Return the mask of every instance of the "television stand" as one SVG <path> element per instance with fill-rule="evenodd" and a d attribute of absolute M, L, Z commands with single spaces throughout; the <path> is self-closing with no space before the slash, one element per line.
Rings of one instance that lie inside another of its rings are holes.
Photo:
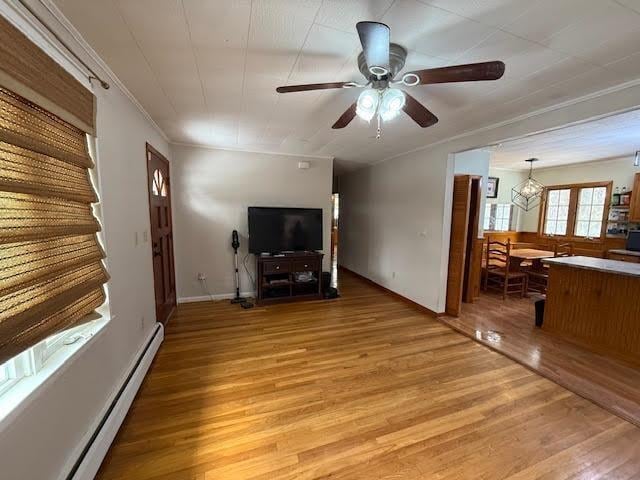
<path fill-rule="evenodd" d="M 296 252 L 273 256 L 256 255 L 256 303 L 260 305 L 307 300 L 315 300 L 322 299 L 322 264 L 323 254 L 315 252 Z M 311 276 L 307 278 L 300 278 L 300 273 L 310 272 Z"/>

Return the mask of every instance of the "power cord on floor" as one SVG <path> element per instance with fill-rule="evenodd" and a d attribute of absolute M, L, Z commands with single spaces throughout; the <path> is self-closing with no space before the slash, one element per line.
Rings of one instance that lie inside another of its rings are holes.
<path fill-rule="evenodd" d="M 250 254 L 249 251 L 244 257 L 242 262 L 245 270 L 251 282 L 251 284 L 254 290 L 256 289 L 256 285 L 254 279 L 249 270 L 247 266 L 246 262 Z"/>

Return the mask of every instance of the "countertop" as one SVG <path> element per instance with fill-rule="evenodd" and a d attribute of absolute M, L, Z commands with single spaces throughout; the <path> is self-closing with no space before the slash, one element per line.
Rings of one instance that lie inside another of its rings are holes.
<path fill-rule="evenodd" d="M 549 265 L 558 265 L 597 271 L 635 277 L 640 277 L 640 264 L 606 259 L 582 256 L 575 256 L 571 257 L 563 257 L 543 259 L 542 262 Z"/>
<path fill-rule="evenodd" d="M 611 253 L 623 255 L 634 256 L 640 257 L 640 251 L 635 251 L 623 249 L 612 249 L 608 251 Z"/>

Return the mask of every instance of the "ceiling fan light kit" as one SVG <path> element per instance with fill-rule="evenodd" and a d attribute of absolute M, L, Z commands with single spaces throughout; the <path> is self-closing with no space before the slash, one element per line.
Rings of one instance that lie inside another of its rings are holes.
<path fill-rule="evenodd" d="M 356 105 L 356 114 L 361 118 L 368 122 L 374 117 L 378 109 L 378 106 L 380 102 L 380 96 L 378 91 L 374 89 L 367 89 L 362 92 L 358 98 Z"/>
<path fill-rule="evenodd" d="M 396 117 L 402 110 L 406 102 L 404 93 L 400 90 L 393 88 L 388 88 L 384 90 L 368 89 L 362 92 L 359 97 L 356 104 L 356 114 L 365 121 L 369 122 L 377 115 L 384 121 L 389 121 Z"/>
<path fill-rule="evenodd" d="M 540 204 L 543 192 L 544 192 L 544 185 L 539 182 L 532 177 L 533 162 L 538 161 L 537 157 L 525 160 L 530 164 L 530 168 L 528 177 L 525 181 L 518 184 L 512 188 L 512 203 L 522 209 L 528 211 L 536 207 Z"/>
<path fill-rule="evenodd" d="M 503 76 L 505 69 L 504 62 L 494 61 L 427 69 L 404 73 L 399 81 L 394 79 L 404 67 L 408 51 L 403 47 L 390 41 L 390 30 L 388 26 L 378 22 L 365 21 L 355 24 L 363 50 L 358 57 L 358 68 L 367 81 L 363 85 L 356 82 L 338 82 L 284 86 L 276 88 L 277 93 L 285 93 L 317 90 L 347 88 L 366 88 L 357 99 L 341 116 L 333 125 L 332 129 L 340 129 L 345 127 L 357 116 L 369 122 L 377 116 L 378 122 L 378 134 L 376 138 L 380 137 L 380 121 L 390 121 L 403 111 L 421 127 L 426 128 L 437 123 L 439 119 L 423 105 L 407 93 L 393 87 L 397 84 L 406 87 L 443 83 L 497 80 Z"/>

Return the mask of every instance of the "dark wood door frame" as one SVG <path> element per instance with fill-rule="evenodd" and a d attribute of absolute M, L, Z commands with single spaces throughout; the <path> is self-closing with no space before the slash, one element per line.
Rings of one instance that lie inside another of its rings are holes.
<path fill-rule="evenodd" d="M 146 143 L 147 183 L 151 233 L 152 255 L 154 282 L 154 293 L 156 312 L 156 319 L 165 325 L 175 310 L 177 303 L 174 258 L 172 222 L 171 195 L 170 166 L 169 162 L 161 153 L 148 143 Z M 166 186 L 166 192 L 159 191 L 157 195 L 153 193 L 154 179 L 154 174 L 158 169 L 162 174 L 164 185 L 156 185 L 156 189 L 163 190 Z"/>

